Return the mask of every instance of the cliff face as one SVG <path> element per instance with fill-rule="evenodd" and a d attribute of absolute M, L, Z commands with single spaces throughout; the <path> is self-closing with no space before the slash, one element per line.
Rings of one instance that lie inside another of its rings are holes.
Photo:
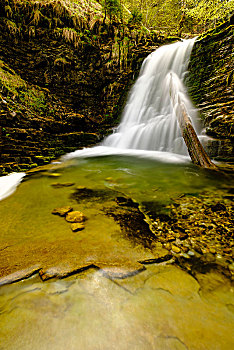
<path fill-rule="evenodd" d="M 206 128 L 206 134 L 215 139 L 208 142 L 208 150 L 212 156 L 218 159 L 234 160 L 234 79 L 233 74 L 234 70 L 233 47 L 233 17 L 229 22 L 224 24 L 198 38 L 193 48 L 190 60 L 189 68 L 190 74 L 188 82 L 190 94 L 196 105 L 200 110 L 203 121 Z"/>
<path fill-rule="evenodd" d="M 125 26 L 117 21 L 110 23 L 108 19 L 104 20 L 101 6 L 97 1 L 43 0 L 39 1 L 13 0 L 0 0 L 0 82 L 1 86 L 0 135 L 1 144 L 0 174 L 27 169 L 38 164 L 39 165 L 70 151 L 97 143 L 113 125 L 117 124 L 121 109 L 126 99 L 127 92 L 145 57 L 160 44 L 160 40 L 133 27 Z"/>
<path fill-rule="evenodd" d="M 0 0 L 0 176 L 15 171 L 26 170 L 54 159 L 63 154 L 79 148 L 96 144 L 113 126 L 118 124 L 120 113 L 130 87 L 137 75 L 144 58 L 158 46 L 168 42 L 168 40 L 130 25 L 124 25 L 116 19 L 112 23 L 104 17 L 101 5 L 95 0 L 82 0 L 78 1 L 62 0 Z M 220 148 L 212 149 L 213 155 L 219 154 L 227 158 L 233 149 L 233 63 L 231 55 L 231 43 L 233 36 L 233 25 L 229 24 L 199 39 L 195 44 L 191 57 L 189 86 L 192 98 L 201 111 L 207 128 L 207 133 L 219 139 L 224 139 Z"/>

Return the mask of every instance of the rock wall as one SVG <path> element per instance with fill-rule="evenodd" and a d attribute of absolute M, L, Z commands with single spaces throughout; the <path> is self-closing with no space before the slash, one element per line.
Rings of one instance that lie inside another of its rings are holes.
<path fill-rule="evenodd" d="M 188 81 L 190 95 L 198 108 L 200 109 L 202 119 L 203 119 L 207 135 L 212 137 L 206 144 L 208 151 L 212 157 L 221 160 L 234 161 L 234 155 L 234 82 L 233 73 L 234 69 L 233 48 L 233 17 L 229 22 L 225 23 L 213 30 L 206 33 L 198 38 L 193 48 L 190 61 L 189 68 L 190 73 Z"/>
<path fill-rule="evenodd" d="M 163 43 L 164 39 L 118 23 L 103 22 L 101 7 L 96 1 L 90 1 L 90 8 L 83 9 L 80 4 L 67 1 L 1 0 L 0 5 L 0 83 L 1 87 L 0 102 L 0 176 L 12 171 L 25 170 L 48 161 L 68 152 L 97 143 L 118 121 L 122 107 L 126 100 L 127 93 L 140 68 L 143 59 L 158 46 Z"/>

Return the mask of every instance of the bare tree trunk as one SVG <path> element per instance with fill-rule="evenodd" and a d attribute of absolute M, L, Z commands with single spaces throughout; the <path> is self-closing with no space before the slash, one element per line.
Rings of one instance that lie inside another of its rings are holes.
<path fill-rule="evenodd" d="M 213 164 L 200 142 L 195 131 L 193 127 L 192 122 L 188 114 L 184 104 L 180 99 L 180 98 L 176 93 L 176 91 L 173 85 L 173 81 L 171 76 L 170 87 L 170 93 L 172 104 L 175 108 L 175 112 L 181 131 L 184 140 L 188 150 L 190 156 L 193 163 L 204 168 L 212 169 L 213 170 L 218 170 L 215 164 Z"/>
<path fill-rule="evenodd" d="M 183 103 L 181 103 L 180 106 L 180 113 L 181 113 L 177 118 L 177 119 L 179 123 L 182 134 L 190 156 L 193 163 L 204 168 L 214 169 L 218 170 L 215 164 L 213 164 L 200 142 L 194 129 L 190 118 Z"/>

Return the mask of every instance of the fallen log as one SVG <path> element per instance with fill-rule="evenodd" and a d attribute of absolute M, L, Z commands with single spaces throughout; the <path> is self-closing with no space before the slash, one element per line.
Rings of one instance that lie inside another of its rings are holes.
<path fill-rule="evenodd" d="M 190 156 L 193 163 L 204 168 L 215 169 L 217 169 L 216 165 L 213 163 L 207 154 L 199 140 L 195 131 L 192 125 L 191 119 L 190 118 L 183 103 L 182 102 L 180 107 L 181 111 L 181 115 L 180 118 L 176 118 L 178 119 L 181 131 Z"/>
<path fill-rule="evenodd" d="M 173 79 L 171 74 L 170 83 L 170 93 L 171 99 L 175 112 L 176 117 L 181 130 L 182 135 L 188 150 L 188 152 L 193 163 L 203 168 L 206 168 L 214 170 L 218 170 L 217 166 L 213 163 L 207 154 L 199 140 L 192 124 L 191 118 L 190 118 L 188 113 L 184 104 L 181 100 L 173 85 Z"/>

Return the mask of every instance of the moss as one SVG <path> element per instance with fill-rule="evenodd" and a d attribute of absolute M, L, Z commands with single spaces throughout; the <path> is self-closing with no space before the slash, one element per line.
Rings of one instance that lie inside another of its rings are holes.
<path fill-rule="evenodd" d="M 88 146 L 99 141 L 103 134 L 118 122 L 119 115 L 129 86 L 135 78 L 143 60 L 155 47 L 155 35 L 135 28 L 129 28 L 120 23 L 109 25 L 108 20 L 102 25 L 102 16 L 100 4 L 92 0 L 71 1 L 67 0 L 7 0 L 13 12 L 7 19 L 11 21 L 12 33 L 8 32 L 8 36 L 0 35 L 0 48 L 3 68 L 0 67 L 2 93 L 1 98 L 6 101 L 1 119 L 2 126 L 28 130 L 27 134 L 5 132 L 11 136 L 3 146 L 4 154 L 32 157 L 32 162 L 37 162 L 33 157 L 38 154 L 52 158 L 76 149 L 76 140 L 79 147 Z M 6 13 L 3 6 L 7 1 L 1 0 L 0 5 L 0 12 L 4 15 L 0 20 L 0 30 L 4 34 Z M 84 131 L 84 136 L 63 136 L 67 133 Z M 99 135 L 93 135 L 92 132 L 99 130 Z M 11 66 L 14 70 L 4 63 L 4 59 Z M 49 161 L 43 157 L 42 162 Z"/>
<path fill-rule="evenodd" d="M 26 87 L 26 83 L 21 79 L 19 75 L 18 75 L 6 64 L 1 60 L 0 61 L 0 82 L 1 90 L 7 94 L 18 96 L 20 90 L 25 89 Z"/>
<path fill-rule="evenodd" d="M 190 74 L 188 80 L 190 94 L 193 100 L 200 110 L 208 133 L 214 137 L 221 138 L 233 139 L 234 135 L 232 126 L 234 121 L 233 116 L 234 103 L 232 97 L 230 88 L 233 80 L 232 54 L 233 54 L 232 42 L 233 34 L 233 26 L 228 21 L 215 29 L 208 32 L 199 37 L 194 46 L 192 52 L 189 65 Z"/>
<path fill-rule="evenodd" d="M 2 0 L 0 7 L 1 12 L 5 13 L 6 17 L 14 20 L 14 22 L 9 22 L 8 24 L 10 31 L 14 32 L 13 28 L 17 27 L 17 23 L 21 23 L 27 27 L 32 26 L 36 27 L 43 24 L 50 28 L 58 26 L 65 27 L 72 27 L 75 29 L 83 29 L 87 27 L 92 29 L 97 21 L 101 21 L 103 17 L 102 8 L 100 4 L 95 0 L 89 1 L 82 0 L 78 1 L 70 0 L 38 0 L 40 1 L 32 0 Z M 86 16 L 88 12 L 90 16 Z"/>

